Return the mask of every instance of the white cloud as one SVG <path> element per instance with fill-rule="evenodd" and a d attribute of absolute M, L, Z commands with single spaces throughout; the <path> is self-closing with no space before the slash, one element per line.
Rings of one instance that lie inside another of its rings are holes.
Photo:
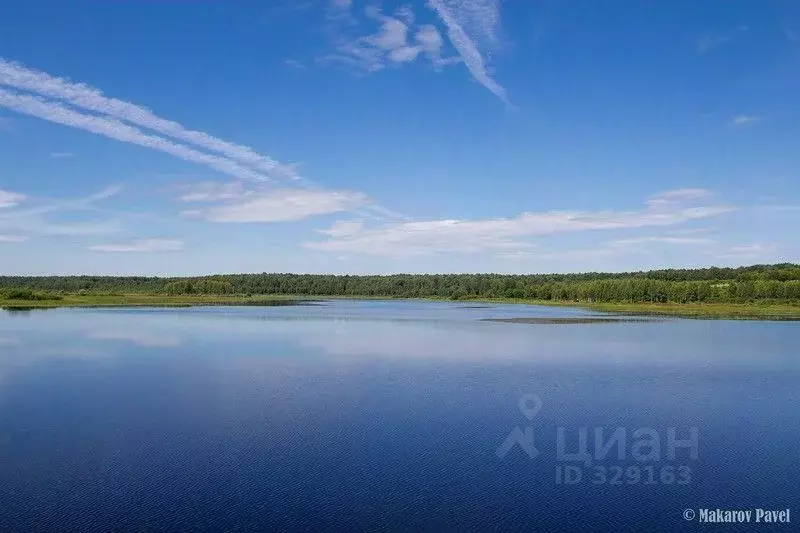
<path fill-rule="evenodd" d="M 760 122 L 761 118 L 756 116 L 748 115 L 738 115 L 731 119 L 731 125 L 736 126 L 742 126 L 755 123 Z"/>
<path fill-rule="evenodd" d="M 29 237 L 17 235 L 8 235 L 0 234 L 0 243 L 18 243 L 27 241 Z"/>
<path fill-rule="evenodd" d="M 26 198 L 24 195 L 0 190 L 0 208 L 7 208 L 14 207 L 24 200 Z"/>
<path fill-rule="evenodd" d="M 436 68 L 457 63 L 461 61 L 459 57 L 446 58 L 442 58 L 443 39 L 434 25 L 425 24 L 420 26 L 415 35 L 415 40 L 418 44 L 417 48 L 420 48 L 425 53 L 432 65 Z"/>
<path fill-rule="evenodd" d="M 90 250 L 102 252 L 137 253 L 181 251 L 184 247 L 184 243 L 182 240 L 170 239 L 139 239 L 128 243 L 116 244 L 97 245 L 88 247 Z"/>
<path fill-rule="evenodd" d="M 505 103 L 510 105 L 505 89 L 491 77 L 487 69 L 488 55 L 481 53 L 481 48 L 490 49 L 497 42 L 496 30 L 499 25 L 499 0 L 427 0 L 428 6 L 434 10 L 447 28 L 448 37 L 458 52 L 474 79 L 499 98 Z"/>
<path fill-rule="evenodd" d="M 213 161 L 229 168 L 240 165 L 248 166 L 262 173 L 284 177 L 295 177 L 294 170 L 269 157 L 259 154 L 249 147 L 228 142 L 202 132 L 190 130 L 177 123 L 157 116 L 148 109 L 129 102 L 107 97 L 98 89 L 82 83 L 73 82 L 67 79 L 54 77 L 46 73 L 28 68 L 0 57 L 0 84 L 20 90 L 36 93 L 47 98 L 62 101 L 74 107 L 104 115 L 110 119 L 128 122 L 144 129 L 224 155 L 227 165 L 216 159 L 196 162 L 210 165 Z M 0 105 L 28 114 L 33 114 L 26 110 L 33 105 L 13 98 L 13 93 L 6 93 Z M 129 139 L 114 137 L 119 140 L 160 149 L 150 144 L 142 144 L 140 135 L 131 136 L 131 129 L 127 129 Z M 179 152 L 175 150 L 162 150 L 182 158 L 189 153 L 188 147 Z"/>
<path fill-rule="evenodd" d="M 472 36 L 475 42 L 489 49 L 496 47 L 498 40 L 497 32 L 500 25 L 500 0 L 434 0 L 446 7 L 452 17 L 458 22 L 459 26 Z"/>
<path fill-rule="evenodd" d="M 460 62 L 460 58 L 454 58 L 442 59 L 442 53 L 443 41 L 436 27 L 432 25 L 426 24 L 420 26 L 414 35 L 414 45 L 407 41 L 400 46 L 393 48 L 389 54 L 389 59 L 396 63 L 411 62 L 415 60 L 423 53 L 435 69 Z"/>
<path fill-rule="evenodd" d="M 367 17 L 380 23 L 379 30 L 373 34 L 353 39 L 340 39 L 336 47 L 337 54 L 328 56 L 322 60 L 341 62 L 368 73 L 376 72 L 391 64 L 400 64 L 413 62 L 422 55 L 428 59 L 435 69 L 454 63 L 454 59 L 442 59 L 443 40 L 435 26 L 427 24 L 416 26 L 414 22 L 414 14 L 409 6 L 405 5 L 396 10 L 393 17 L 382 14 L 379 8 L 374 7 L 366 9 Z"/>
<path fill-rule="evenodd" d="M 695 198 L 699 193 L 689 193 L 685 189 L 660 194 L 650 199 L 672 199 L 666 203 L 648 204 L 647 208 L 637 211 L 597 211 L 591 212 L 553 211 L 538 213 L 525 213 L 516 217 L 484 220 L 436 220 L 393 223 L 372 227 L 347 226 L 347 232 L 342 232 L 341 222 L 325 232 L 333 238 L 326 241 L 304 243 L 307 248 L 340 253 L 345 252 L 392 256 L 402 256 L 449 252 L 462 252 L 467 253 L 489 251 L 515 253 L 536 248 L 528 239 L 532 237 L 562 233 L 633 228 L 673 226 L 684 222 L 714 217 L 732 211 L 730 207 L 718 205 L 693 206 L 680 198 Z"/>
<path fill-rule="evenodd" d="M 394 12 L 394 16 L 410 26 L 414 24 L 415 20 L 415 16 L 411 8 L 408 4 L 404 4 L 397 8 Z"/>
<path fill-rule="evenodd" d="M 258 223 L 295 221 L 314 216 L 352 210 L 369 204 L 366 196 L 360 193 L 331 191 L 315 189 L 279 189 L 273 190 L 241 191 L 238 196 L 234 195 L 229 198 L 230 201 L 215 206 L 182 212 L 185 216 L 199 217 L 214 222 L 241 223 Z"/>
<path fill-rule="evenodd" d="M 392 61 L 398 63 L 411 62 L 415 60 L 422 50 L 420 47 L 403 46 L 403 47 L 395 49 L 390 52 L 389 57 Z"/>
<path fill-rule="evenodd" d="M 365 38 L 375 47 L 386 50 L 392 50 L 406 45 L 407 41 L 408 28 L 405 23 L 397 19 L 389 17 L 382 17 L 383 23 L 380 32 L 372 36 Z"/>

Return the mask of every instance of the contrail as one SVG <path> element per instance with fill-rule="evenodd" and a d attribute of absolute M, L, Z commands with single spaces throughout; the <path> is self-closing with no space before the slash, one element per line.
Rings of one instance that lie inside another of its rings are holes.
<path fill-rule="evenodd" d="M 459 22 L 456 16 L 442 0 L 428 0 L 428 6 L 434 10 L 447 28 L 448 36 L 451 42 L 461 56 L 465 64 L 475 80 L 502 100 L 505 104 L 510 105 L 505 89 L 488 74 L 484 59 L 477 46 Z"/>
<path fill-rule="evenodd" d="M 5 107 L 17 112 L 27 114 L 48 121 L 80 129 L 111 138 L 122 142 L 134 144 L 167 153 L 183 160 L 208 166 L 233 177 L 240 179 L 263 181 L 267 179 L 263 174 L 244 167 L 228 159 L 200 152 L 182 145 L 176 144 L 164 138 L 147 134 L 136 128 L 125 124 L 115 119 L 92 115 L 83 114 L 58 103 L 47 101 L 37 96 L 21 94 L 5 90 L 0 88 L 0 107 Z"/>
<path fill-rule="evenodd" d="M 19 63 L 0 58 L 0 106 L 31 116 L 166 153 L 183 160 L 207 166 L 236 179 L 260 182 L 268 181 L 270 177 L 288 178 L 306 189 L 320 189 L 318 185 L 298 175 L 294 168 L 257 153 L 248 147 L 228 142 L 201 132 L 188 130 L 178 123 L 157 116 L 147 109 L 129 102 L 107 97 L 98 89 L 23 66 Z M 369 213 L 380 218 L 407 218 L 372 203 L 365 208 Z M 181 143 L 185 143 L 220 154 L 214 156 Z"/>
<path fill-rule="evenodd" d="M 178 123 L 157 116 L 148 109 L 129 102 L 107 97 L 100 90 L 85 84 L 73 82 L 67 79 L 55 77 L 43 72 L 27 68 L 18 63 L 0 58 L 0 84 L 21 90 L 36 93 L 49 99 L 60 100 L 73 106 L 112 117 L 181 141 L 219 153 L 235 161 L 239 164 L 249 166 L 261 172 L 286 178 L 297 177 L 294 169 L 271 158 L 257 153 L 249 147 L 228 142 L 201 132 L 189 130 Z"/>

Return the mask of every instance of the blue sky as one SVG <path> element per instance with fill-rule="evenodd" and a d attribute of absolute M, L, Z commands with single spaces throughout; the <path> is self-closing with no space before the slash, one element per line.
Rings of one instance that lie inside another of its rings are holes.
<path fill-rule="evenodd" d="M 0 7 L 0 272 L 8 274 L 197 274 L 219 272 L 559 272 L 733 265 L 800 260 L 800 3 L 794 1 L 612 2 L 537 0 L 436 0 L 401 2 L 364 0 L 206 1 L 29 1 Z"/>

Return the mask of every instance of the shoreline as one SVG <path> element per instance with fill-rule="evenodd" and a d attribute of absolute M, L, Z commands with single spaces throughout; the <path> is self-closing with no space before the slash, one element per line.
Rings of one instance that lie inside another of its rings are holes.
<path fill-rule="evenodd" d="M 705 319 L 776 320 L 800 321 L 800 305 L 789 303 L 627 303 L 620 302 L 605 303 L 499 298 L 483 298 L 456 300 L 441 298 L 400 298 L 369 296 L 336 296 L 283 294 L 248 296 L 201 295 L 195 296 L 173 296 L 154 294 L 92 294 L 86 295 L 68 294 L 55 299 L 24 300 L 20 299 L 0 299 L 0 308 L 13 310 L 34 309 L 125 307 L 169 307 L 314 305 L 326 300 L 418 301 L 447 302 L 457 304 L 506 304 L 577 308 L 619 314 L 650 316 L 666 316 Z"/>

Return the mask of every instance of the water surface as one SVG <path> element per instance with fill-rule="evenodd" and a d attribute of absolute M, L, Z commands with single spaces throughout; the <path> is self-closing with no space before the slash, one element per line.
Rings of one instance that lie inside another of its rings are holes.
<path fill-rule="evenodd" d="M 334 301 L 311 307 L 55 310 L 0 315 L 0 531 L 354 531 L 358 530 L 493 531 L 694 531 L 716 526 L 683 519 L 685 508 L 793 508 L 797 515 L 800 444 L 798 405 L 800 326 L 790 322 L 666 320 L 581 323 L 604 315 L 575 309 L 509 305 L 474 306 L 447 303 Z M 556 447 L 558 431 L 566 434 L 569 453 L 577 450 L 579 431 L 621 430 L 628 434 L 647 427 L 659 437 L 663 448 L 649 460 L 635 461 L 629 444 L 623 460 L 613 451 L 600 458 L 590 439 L 591 465 L 567 460 Z M 694 428 L 698 431 L 696 458 L 681 448 L 673 460 L 665 454 L 668 430 L 685 439 Z M 503 452 L 502 445 L 515 430 L 531 433 L 538 455 L 532 456 L 518 443 Z M 565 465 L 582 470 L 582 481 L 570 484 L 556 478 Z M 668 473 L 688 467 L 689 481 L 684 483 Z M 617 470 L 641 476 L 612 479 Z M 792 531 L 792 524 L 771 528 Z"/>

